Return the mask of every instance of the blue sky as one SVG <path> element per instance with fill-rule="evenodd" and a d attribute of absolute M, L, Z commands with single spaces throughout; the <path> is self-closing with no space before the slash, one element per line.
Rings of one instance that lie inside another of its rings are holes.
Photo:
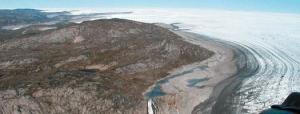
<path fill-rule="evenodd" d="M 239 10 L 261 11 L 276 12 L 300 13 L 300 0 L 0 0 L 0 9 L 10 8 L 104 8 L 102 7 L 108 8 L 112 7 L 113 8 L 195 8 L 216 9 Z"/>

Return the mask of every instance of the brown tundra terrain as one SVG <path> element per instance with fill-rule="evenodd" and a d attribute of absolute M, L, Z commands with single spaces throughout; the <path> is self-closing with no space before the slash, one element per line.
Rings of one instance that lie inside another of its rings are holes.
<path fill-rule="evenodd" d="M 18 38 L 8 39 L 0 43 L 0 114 L 68 114 L 91 114 L 102 113 L 113 114 L 117 113 L 136 114 L 147 114 L 147 101 L 142 94 L 153 84 L 158 80 L 168 75 L 168 71 L 181 66 L 204 60 L 212 56 L 213 52 L 198 46 L 186 42 L 180 37 L 167 29 L 151 24 L 119 19 L 108 19 L 106 20 L 100 20 L 84 22 L 80 24 L 71 24 L 57 28 L 43 31 L 28 35 L 18 35 Z"/>

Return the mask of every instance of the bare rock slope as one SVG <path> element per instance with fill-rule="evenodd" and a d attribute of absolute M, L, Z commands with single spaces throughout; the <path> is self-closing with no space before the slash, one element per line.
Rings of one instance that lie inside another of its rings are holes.
<path fill-rule="evenodd" d="M 7 114 L 15 113 L 30 114 L 36 114 L 40 113 L 49 114 L 64 114 L 68 113 L 72 114 L 83 113 L 135 113 L 139 114 L 146 113 L 147 108 L 147 103 L 142 94 L 144 91 L 156 81 L 166 76 L 169 71 L 177 67 L 206 59 L 214 54 L 213 52 L 198 46 L 183 41 L 180 37 L 166 29 L 154 25 L 127 20 L 117 19 L 110 19 L 108 20 L 99 20 L 86 22 L 79 24 L 66 25 L 66 26 L 58 29 L 48 30 L 35 34 L 5 41 L 0 43 L 0 113 Z"/>

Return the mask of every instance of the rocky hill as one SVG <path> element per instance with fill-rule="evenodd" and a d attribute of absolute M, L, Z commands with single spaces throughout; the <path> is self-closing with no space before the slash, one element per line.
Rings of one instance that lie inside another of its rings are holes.
<path fill-rule="evenodd" d="M 147 103 L 142 93 L 156 81 L 168 75 L 168 71 L 180 66 L 203 60 L 213 55 L 213 52 L 195 45 L 183 41 L 180 37 L 166 29 L 155 25 L 120 19 L 110 19 L 85 22 L 78 24 L 73 24 L 58 28 L 39 32 L 34 34 L 19 36 L 21 37 L 2 41 L 0 45 L 0 113 L 7 114 L 13 113 L 32 114 L 42 113 L 45 114 L 55 114 L 109 113 L 145 114 L 147 109 Z"/>
<path fill-rule="evenodd" d="M 44 10 L 30 9 L 0 9 L 0 42 L 3 42 L 4 40 L 22 37 L 22 35 L 31 35 L 43 31 L 55 28 L 59 28 L 64 27 L 69 24 L 76 23 L 80 23 L 84 21 L 91 20 L 100 19 L 105 18 L 110 15 L 116 15 L 129 14 L 133 12 L 106 12 L 98 13 L 76 14 L 72 14 L 73 11 L 49 12 L 51 11 Z"/>
<path fill-rule="evenodd" d="M 45 13 L 40 12 L 40 10 L 28 9 L 17 9 L 13 10 L 0 10 L 0 26 L 10 25 L 19 24 L 24 24 L 38 22 L 44 22 L 49 20 L 49 19 Z"/>

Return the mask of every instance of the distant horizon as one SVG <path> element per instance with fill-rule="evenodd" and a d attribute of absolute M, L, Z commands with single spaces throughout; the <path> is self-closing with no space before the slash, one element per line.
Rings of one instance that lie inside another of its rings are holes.
<path fill-rule="evenodd" d="M 76 14 L 80 14 L 97 13 L 116 12 L 130 12 L 135 13 L 136 11 L 145 10 L 165 10 L 163 11 L 171 10 L 178 11 L 176 10 L 183 11 L 181 10 L 194 11 L 201 11 L 226 12 L 235 12 L 254 13 L 268 14 L 291 15 L 296 15 L 300 16 L 300 13 L 292 12 L 277 12 L 267 11 L 249 10 L 241 10 L 225 9 L 221 9 L 203 8 L 164 8 L 152 7 L 148 7 L 146 8 L 7 8 L 1 9 L 0 7 L 0 10 L 11 10 L 24 9 L 28 9 L 39 10 L 47 12 L 61 12 L 65 11 L 73 13 L 76 15 Z"/>
<path fill-rule="evenodd" d="M 174 0 L 171 2 L 167 0 L 151 0 L 153 1 L 145 0 L 98 0 L 62 0 L 58 1 L 54 0 L 42 0 L 44 1 L 36 0 L 0 0 L 1 4 L 0 5 L 0 9 L 48 9 L 52 8 L 63 9 L 79 9 L 84 8 L 99 9 L 104 8 L 102 9 L 116 8 L 114 9 L 121 8 L 119 9 L 126 8 L 132 9 L 141 8 L 171 8 L 206 9 L 220 10 L 241 11 L 247 11 L 264 12 L 287 13 L 295 13 L 300 14 L 300 0 L 263 0 L 265 1 L 257 0 L 199 0 L 190 0 L 188 1 Z"/>

